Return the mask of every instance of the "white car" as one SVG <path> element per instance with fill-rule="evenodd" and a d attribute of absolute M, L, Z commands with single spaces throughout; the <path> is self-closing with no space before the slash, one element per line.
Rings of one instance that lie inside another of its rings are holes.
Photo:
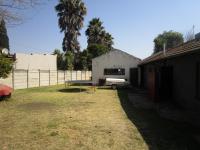
<path fill-rule="evenodd" d="M 108 86 L 112 86 L 113 89 L 116 89 L 116 87 L 121 86 L 128 86 L 130 84 L 126 79 L 114 78 L 106 78 L 106 85 Z"/>

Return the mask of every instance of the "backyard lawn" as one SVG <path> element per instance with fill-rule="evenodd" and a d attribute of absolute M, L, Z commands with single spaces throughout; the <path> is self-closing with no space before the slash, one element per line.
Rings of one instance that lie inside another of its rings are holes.
<path fill-rule="evenodd" d="M 89 92 L 82 90 L 81 94 L 75 86 L 70 89 L 65 89 L 64 86 L 53 86 L 51 87 L 36 88 L 23 90 L 16 90 L 11 99 L 0 102 L 0 149 L 5 150 L 9 149 L 20 150 L 39 149 L 44 150 L 65 150 L 77 150 L 81 149 L 86 150 L 108 150 L 112 149 L 117 150 L 178 150 L 194 149 L 198 147 L 190 138 L 185 131 L 185 127 L 179 126 L 179 124 L 160 119 L 154 112 L 145 110 L 139 110 L 132 107 L 127 98 L 127 90 L 121 90 L 99 89 L 94 93 Z"/>

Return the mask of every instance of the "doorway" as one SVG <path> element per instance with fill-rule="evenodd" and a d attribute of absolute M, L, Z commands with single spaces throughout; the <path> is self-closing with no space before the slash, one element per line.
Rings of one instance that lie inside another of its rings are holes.
<path fill-rule="evenodd" d="M 132 86 L 137 87 L 138 87 L 138 68 L 130 68 L 130 82 Z"/>
<path fill-rule="evenodd" d="M 173 66 L 163 66 L 165 67 L 161 67 L 160 70 L 159 86 L 159 99 L 162 101 L 171 101 L 173 97 Z"/>

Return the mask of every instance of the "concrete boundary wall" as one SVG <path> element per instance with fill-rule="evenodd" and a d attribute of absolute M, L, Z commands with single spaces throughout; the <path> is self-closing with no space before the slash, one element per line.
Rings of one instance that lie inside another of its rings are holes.
<path fill-rule="evenodd" d="M 34 87 L 47 86 L 60 84 L 64 84 L 65 81 L 74 80 L 91 80 L 91 71 L 72 71 L 66 70 L 68 71 L 54 70 L 13 70 L 9 77 L 5 79 L 1 79 L 0 77 L 0 84 L 4 84 L 9 86 L 13 88 L 14 89 L 22 89 Z"/>

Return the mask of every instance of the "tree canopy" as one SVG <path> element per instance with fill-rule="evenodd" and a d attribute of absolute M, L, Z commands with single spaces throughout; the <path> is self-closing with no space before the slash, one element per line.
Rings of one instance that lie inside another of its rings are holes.
<path fill-rule="evenodd" d="M 93 18 L 89 23 L 88 27 L 85 33 L 88 38 L 87 43 L 88 41 L 88 46 L 92 44 L 101 44 L 102 42 L 102 34 L 104 30 L 104 28 L 102 24 L 103 24 L 100 20 L 99 18 Z"/>
<path fill-rule="evenodd" d="M 172 48 L 183 43 L 184 41 L 183 35 L 181 33 L 173 31 L 164 31 L 163 33 L 158 35 L 154 40 L 154 53 L 156 53 L 163 50 L 163 45 L 166 44 L 166 49 L 171 48 Z"/>
<path fill-rule="evenodd" d="M 87 39 L 88 45 L 86 49 L 81 52 L 80 50 L 80 46 L 78 40 L 78 36 L 80 36 L 80 31 L 83 26 L 84 18 L 86 14 L 86 8 L 84 4 L 81 0 L 59 0 L 59 4 L 55 7 L 58 17 L 58 21 L 59 27 L 61 32 L 64 32 L 63 47 L 64 54 L 59 51 L 55 51 L 55 54 L 59 55 L 58 56 L 58 68 L 63 70 L 64 69 L 85 69 L 83 70 L 91 69 L 92 61 L 93 58 L 101 55 L 111 50 L 113 45 L 114 44 L 112 35 L 106 31 L 103 25 L 103 22 L 98 18 L 94 18 L 90 21 L 87 29 L 85 32 Z"/>
<path fill-rule="evenodd" d="M 11 59 L 4 55 L 0 54 L 0 78 L 6 78 L 10 73 L 12 69 L 13 61 Z"/>
<path fill-rule="evenodd" d="M 57 55 L 57 66 L 58 70 L 63 70 L 67 69 L 67 65 L 66 67 L 64 60 L 64 55 L 59 49 L 55 49 L 53 53 L 53 55 Z"/>
<path fill-rule="evenodd" d="M 104 29 L 103 22 L 98 18 L 93 18 L 89 23 L 88 27 L 85 33 L 87 37 L 88 47 L 91 45 L 96 44 L 102 45 L 106 47 L 107 47 L 107 49 L 111 50 L 113 45 L 114 44 L 112 35 L 110 33 L 106 32 L 105 27 Z"/>
<path fill-rule="evenodd" d="M 58 22 L 61 32 L 64 32 L 63 47 L 63 51 L 69 51 L 73 53 L 78 53 L 80 49 L 80 46 L 78 41 L 78 37 L 80 34 L 80 30 L 83 26 L 84 17 L 86 14 L 86 8 L 84 4 L 81 0 L 59 0 L 59 2 L 55 9 L 57 11 L 58 19 L 59 17 Z"/>
<path fill-rule="evenodd" d="M 104 54 L 110 51 L 106 46 L 98 44 L 93 44 L 89 46 L 88 46 L 87 50 L 88 56 L 88 60 L 87 58 L 88 64 L 87 62 L 88 66 L 88 69 L 91 70 L 92 68 L 92 59 L 99 56 Z"/>
<path fill-rule="evenodd" d="M 58 70 L 73 70 L 74 68 L 74 55 L 73 53 L 69 51 L 65 52 L 61 52 L 59 49 L 55 49 L 53 53 L 55 55 L 57 55 L 57 66 Z"/>
<path fill-rule="evenodd" d="M 9 58 L 6 55 L 2 54 L 2 49 L 5 48 L 9 49 L 9 39 L 7 35 L 6 24 L 5 26 L 5 21 L 2 19 L 0 22 L 0 78 L 6 78 L 9 74 L 11 72 L 12 68 L 13 61 Z"/>
<path fill-rule="evenodd" d="M 0 19 L 0 49 L 5 48 L 9 49 L 9 39 L 7 33 L 7 31 L 4 19 Z"/>

